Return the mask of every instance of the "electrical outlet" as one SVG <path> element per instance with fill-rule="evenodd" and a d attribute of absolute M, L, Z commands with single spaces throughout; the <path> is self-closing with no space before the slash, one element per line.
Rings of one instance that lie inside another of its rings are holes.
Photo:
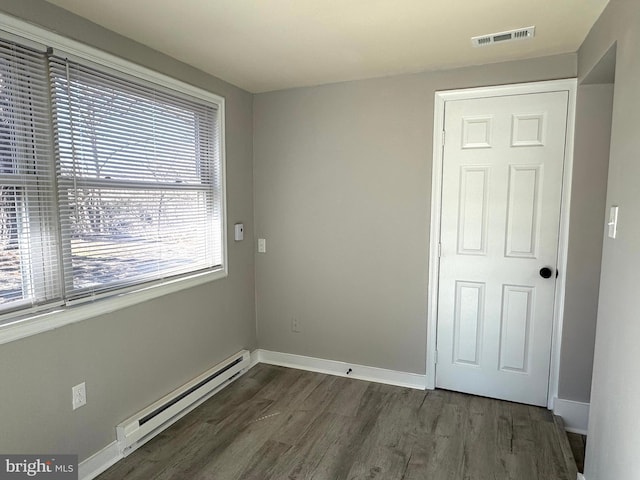
<path fill-rule="evenodd" d="M 72 405 L 74 410 L 86 404 L 86 389 L 85 382 L 72 387 Z"/>
<path fill-rule="evenodd" d="M 299 319 L 295 318 L 294 317 L 291 321 L 291 331 L 295 333 L 301 333 L 301 324 Z"/>

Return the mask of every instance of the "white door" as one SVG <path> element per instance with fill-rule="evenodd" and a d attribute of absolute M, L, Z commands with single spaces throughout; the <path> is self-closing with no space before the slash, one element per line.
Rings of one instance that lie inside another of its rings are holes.
<path fill-rule="evenodd" d="M 445 105 L 445 141 L 443 157 L 441 228 L 441 250 L 438 305 L 436 387 L 535 405 L 547 405 L 555 286 L 567 114 L 568 91 L 448 101 Z"/>

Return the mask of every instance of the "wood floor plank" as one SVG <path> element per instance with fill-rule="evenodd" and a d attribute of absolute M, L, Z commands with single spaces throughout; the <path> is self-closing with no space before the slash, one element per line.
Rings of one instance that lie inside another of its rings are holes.
<path fill-rule="evenodd" d="M 540 478 L 548 478 L 551 480 L 574 480 L 575 474 L 571 479 L 566 471 L 566 464 L 562 449 L 558 441 L 555 424 L 547 419 L 532 422 L 535 438 L 540 439 L 537 442 L 536 469 Z"/>
<path fill-rule="evenodd" d="M 413 413 L 413 424 L 415 439 L 411 458 L 406 475 L 411 476 L 411 472 L 419 469 L 430 462 L 434 456 L 437 436 L 436 435 L 436 429 L 441 414 L 445 399 L 442 391 L 430 391 L 424 393 L 419 408 Z"/>
<path fill-rule="evenodd" d="M 347 478 L 348 474 L 354 463 L 360 457 L 363 450 L 371 448 L 371 440 L 376 437 L 374 431 L 382 413 L 390 400 L 389 395 L 385 392 L 381 392 L 374 387 L 370 385 L 363 396 L 355 416 L 344 423 L 349 424 L 348 436 L 338 441 L 337 449 L 332 449 L 332 453 L 336 452 L 330 457 L 325 457 L 321 470 L 332 476 L 327 478 L 343 479 Z"/>
<path fill-rule="evenodd" d="M 469 404 L 469 413 L 465 430 L 463 452 L 463 474 L 462 478 L 470 480 L 479 480 L 493 478 L 509 478 L 505 466 L 501 461 L 501 452 L 498 446 L 498 426 L 495 400 L 479 397 L 471 397 Z"/>
<path fill-rule="evenodd" d="M 419 468 L 409 468 L 406 475 L 406 479 L 414 479 L 435 478 L 443 480 L 461 480 L 464 466 L 464 433 L 468 412 L 468 400 L 466 395 L 446 392 L 440 413 L 435 421 L 431 445 L 432 449 L 429 453 L 428 461 Z"/>
<path fill-rule="evenodd" d="M 270 404 L 254 418 L 247 418 L 243 424 L 237 425 L 234 441 L 212 458 L 194 479 L 207 478 L 208 472 L 215 471 L 219 478 L 228 479 L 245 478 L 246 462 L 260 456 L 266 445 L 275 445 L 279 448 L 283 445 L 291 446 L 292 442 L 283 442 L 278 439 L 278 435 L 287 425 L 289 411 L 308 397 L 326 377 L 318 375 L 317 376 L 303 375 L 305 372 L 280 367 L 276 367 L 278 374 L 270 383 L 265 385 L 255 395 L 254 399 L 267 400 Z"/>
<path fill-rule="evenodd" d="M 223 420 L 212 423 L 204 422 L 210 428 L 204 428 L 201 435 L 195 438 L 178 438 L 176 444 L 180 446 L 179 455 L 174 455 L 173 460 L 162 472 L 153 478 L 159 480 L 167 480 L 176 478 L 193 479 L 202 471 L 208 468 L 212 461 L 217 459 L 228 449 L 232 447 L 238 437 L 239 432 L 253 419 L 261 416 L 271 403 L 271 400 L 257 399 L 251 399 L 243 404 L 241 409 L 236 409 L 233 414 Z M 246 457 L 242 456 L 235 461 L 249 461 Z"/>
<path fill-rule="evenodd" d="M 264 382 L 261 389 L 256 394 L 258 397 L 273 400 L 280 400 L 287 396 L 282 394 L 286 392 L 302 377 L 306 377 L 305 372 L 299 370 L 280 367 L 273 367 L 273 372 L 274 374 L 270 381 Z"/>
<path fill-rule="evenodd" d="M 544 409 L 446 391 L 421 391 L 266 365 L 258 365 L 184 418 L 99 476 L 98 480 L 369 480 L 570 480 L 551 414 Z"/>
<path fill-rule="evenodd" d="M 361 381 L 348 378 L 337 378 L 335 384 L 335 388 L 339 390 L 326 407 L 327 411 L 340 415 L 350 417 L 354 417 L 358 412 L 363 396 L 370 386 L 370 382 Z"/>
<path fill-rule="evenodd" d="M 336 377 L 317 374 L 313 374 L 321 381 L 310 384 L 314 388 L 303 390 L 301 397 L 290 409 L 282 413 L 285 415 L 283 424 L 281 429 L 274 435 L 273 439 L 282 443 L 293 445 L 298 445 L 300 437 L 304 436 L 309 428 L 313 425 L 314 421 L 324 412 L 326 407 L 338 393 L 334 386 L 335 386 Z"/>
<path fill-rule="evenodd" d="M 587 437 L 584 435 L 573 433 L 566 432 L 569 443 L 572 456 L 576 464 L 576 468 L 581 474 L 584 470 L 584 463 L 586 447 Z"/>
<path fill-rule="evenodd" d="M 245 470 L 241 472 L 239 478 L 246 480 L 264 480 L 272 477 L 273 471 L 283 455 L 287 453 L 292 447 L 288 445 L 277 442 L 267 441 L 257 453 Z"/>
<path fill-rule="evenodd" d="M 379 391 L 376 385 L 368 384 L 368 388 L 363 394 L 355 415 L 351 417 L 329 413 L 339 424 L 341 428 L 328 432 L 329 434 L 342 432 L 334 437 L 317 461 L 305 476 L 295 478 L 324 478 L 341 479 L 346 478 L 354 458 L 361 449 L 369 437 L 382 410 L 388 399 L 388 394 Z M 309 463 L 307 458 L 302 458 L 299 466 Z M 313 432 L 312 436 L 318 436 L 314 426 L 309 431 Z M 296 471 L 305 471 L 304 467 L 301 469 L 297 467 Z"/>
<path fill-rule="evenodd" d="M 387 397 L 373 427 L 358 450 L 357 454 L 347 461 L 343 460 L 342 464 L 350 469 L 343 468 L 342 472 L 347 472 L 345 478 L 353 479 L 376 478 L 384 479 L 403 478 L 409 466 L 417 436 L 416 435 L 415 414 L 422 403 L 425 393 L 402 388 Z"/>
<path fill-rule="evenodd" d="M 304 433 L 298 438 L 294 448 L 290 450 L 288 455 L 283 455 L 271 478 L 277 479 L 302 480 L 314 478 L 323 478 L 322 472 L 326 465 L 321 465 L 324 458 L 340 440 L 346 436 L 350 425 L 345 417 L 323 411 L 321 414 L 315 417 L 312 423 L 305 428 Z"/>
<path fill-rule="evenodd" d="M 294 442 L 284 441 L 285 437 L 281 433 L 283 429 L 290 428 L 288 424 L 289 418 L 287 413 L 300 404 L 305 402 L 310 395 L 317 390 L 324 379 L 327 384 L 332 384 L 333 380 L 320 375 L 313 376 L 300 374 L 306 373 L 280 367 L 281 371 L 279 377 L 273 381 L 272 385 L 267 386 L 256 394 L 256 398 L 269 398 L 271 403 L 257 417 L 250 419 L 244 425 L 240 425 L 233 442 L 218 455 L 207 464 L 206 470 L 216 471 L 220 478 L 229 479 L 244 478 L 243 469 L 245 464 L 237 459 L 251 459 L 258 456 L 265 445 L 292 446 Z M 334 395 L 333 389 L 329 388 L 320 389 L 330 396 Z"/>

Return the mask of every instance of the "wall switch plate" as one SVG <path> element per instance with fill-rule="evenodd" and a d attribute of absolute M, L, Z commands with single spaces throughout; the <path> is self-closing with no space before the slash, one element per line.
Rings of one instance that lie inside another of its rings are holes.
<path fill-rule="evenodd" d="M 237 241 L 242 241 L 244 237 L 244 225 L 241 223 L 236 223 L 234 226 L 234 240 Z"/>
<path fill-rule="evenodd" d="M 301 333 L 301 325 L 299 319 L 295 318 L 294 317 L 291 321 L 291 331 L 295 333 Z"/>
<path fill-rule="evenodd" d="M 72 406 L 74 410 L 86 404 L 86 389 L 85 382 L 72 387 Z"/>
<path fill-rule="evenodd" d="M 258 253 L 266 253 L 266 239 L 260 238 L 258 240 Z"/>
<path fill-rule="evenodd" d="M 610 207 L 609 220 L 607 224 L 608 228 L 608 237 L 614 239 L 616 238 L 617 234 L 618 212 L 619 208 L 616 204 Z"/>

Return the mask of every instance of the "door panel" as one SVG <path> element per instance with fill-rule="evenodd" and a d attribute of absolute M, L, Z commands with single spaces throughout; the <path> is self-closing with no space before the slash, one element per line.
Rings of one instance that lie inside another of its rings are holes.
<path fill-rule="evenodd" d="M 460 200 L 458 234 L 458 254 L 486 255 L 487 209 L 488 190 L 487 192 L 488 169 L 484 167 L 462 167 L 461 171 Z"/>
<path fill-rule="evenodd" d="M 527 373 L 529 360 L 528 356 L 531 338 L 530 332 L 532 323 L 531 319 L 534 289 L 530 287 L 522 287 L 510 285 L 504 285 L 503 290 L 501 326 L 500 355 L 500 370 L 513 371 Z"/>
<path fill-rule="evenodd" d="M 478 365 L 484 311 L 485 285 L 482 283 L 464 282 L 456 282 L 455 328 L 454 335 L 454 362 L 472 365 Z"/>
<path fill-rule="evenodd" d="M 506 244 L 505 253 L 506 257 L 536 258 L 539 223 L 539 213 L 541 197 L 540 190 L 541 166 L 518 166 L 510 165 L 510 169 L 508 191 Z"/>
<path fill-rule="evenodd" d="M 546 93 L 447 101 L 445 108 L 445 132 L 440 243 L 441 249 L 439 281 L 436 386 L 476 394 L 537 405 L 545 405 L 548 386 L 555 283 L 555 275 L 548 279 L 540 278 L 539 269 L 546 266 L 556 269 L 568 95 L 567 91 Z"/>

